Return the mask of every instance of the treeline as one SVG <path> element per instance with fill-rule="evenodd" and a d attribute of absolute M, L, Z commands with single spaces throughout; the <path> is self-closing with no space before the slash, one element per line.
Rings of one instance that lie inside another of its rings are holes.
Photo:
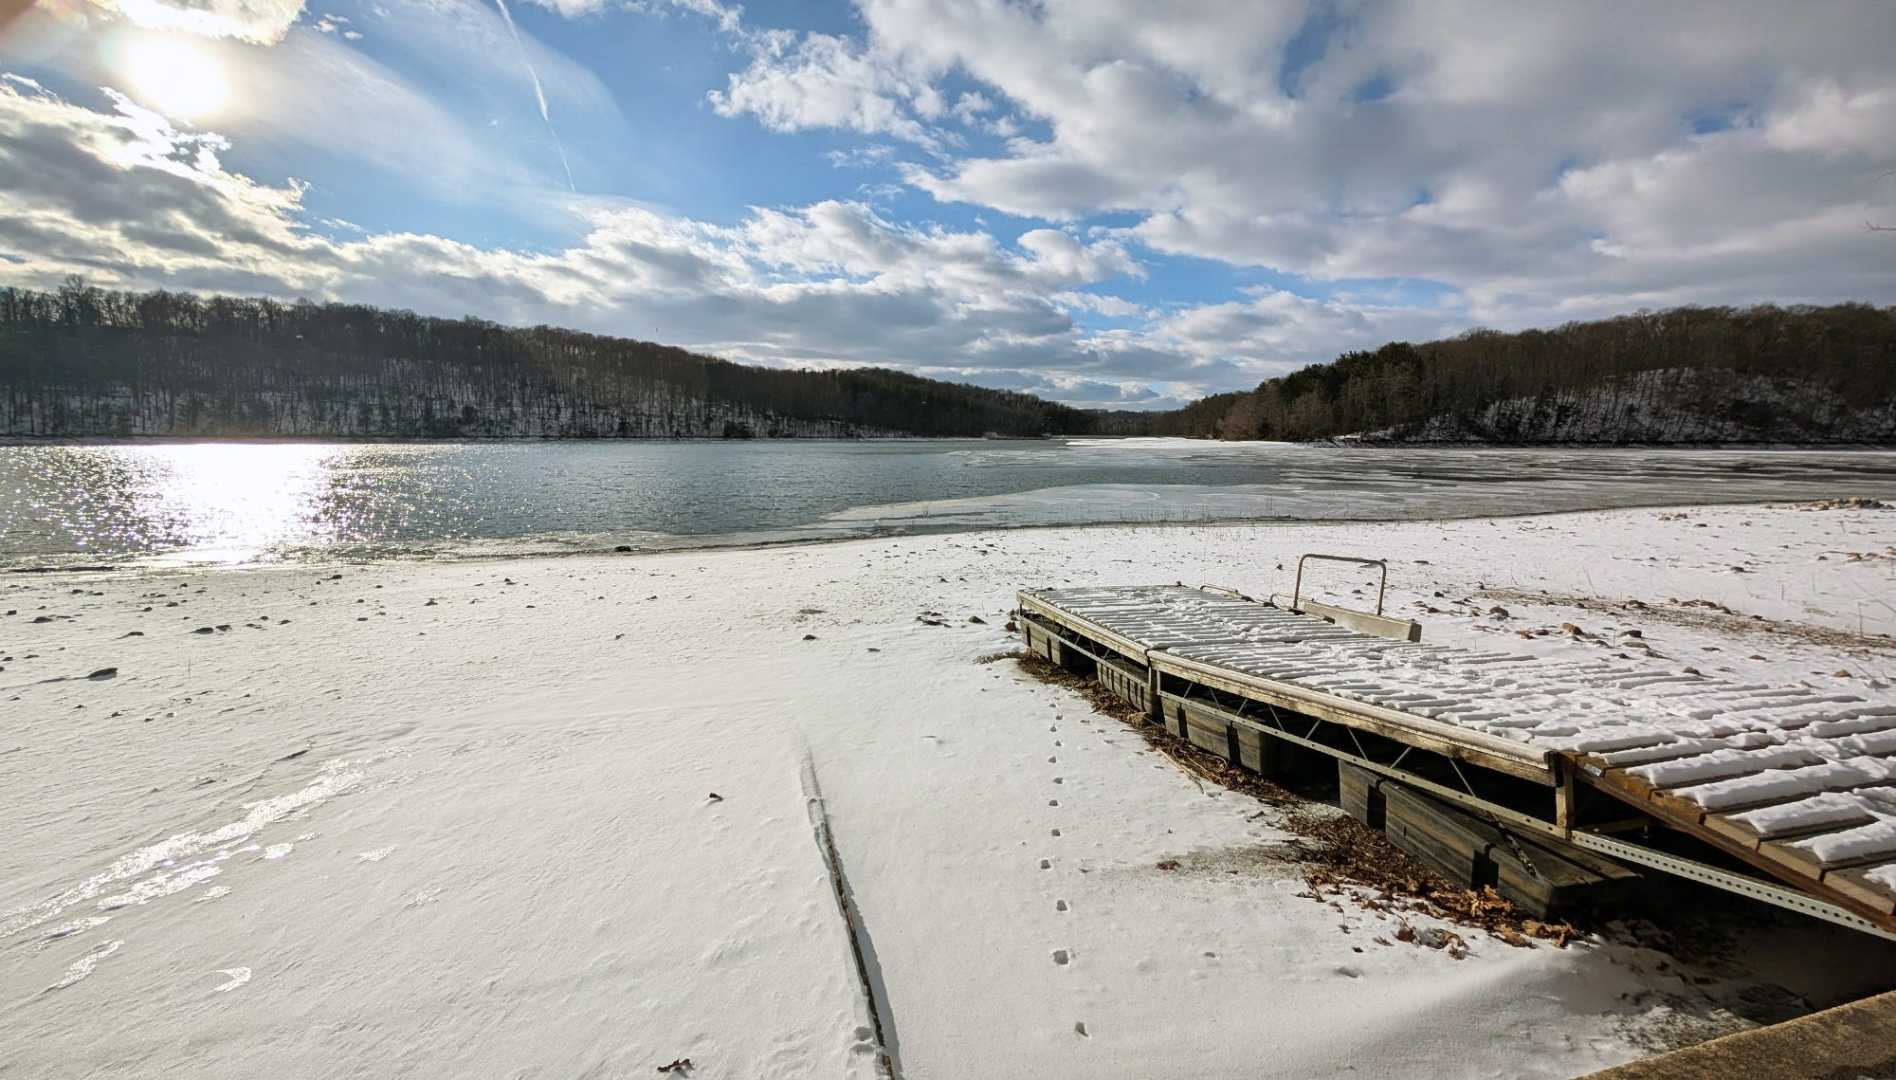
<path fill-rule="evenodd" d="M 1716 442 L 1896 442 L 1896 308 L 1846 304 L 1822 307 L 1680 308 L 1516 333 L 1474 330 L 1449 340 L 1421 344 L 1391 343 L 1371 352 L 1359 351 L 1264 382 L 1253 390 L 1216 395 L 1151 419 L 1153 433 L 1227 439 L 1309 440 L 1347 438 L 1394 442 L 1613 443 Z"/>
<path fill-rule="evenodd" d="M 1820 307 L 1682 308 L 1518 333 L 1475 330 L 1446 341 L 1388 344 L 1163 413 L 1083 411 L 1018 393 L 932 380 L 884 369 L 798 371 L 741 365 L 667 346 L 548 327 L 511 328 L 476 319 L 449 320 L 366 306 L 101 290 L 74 278 L 56 292 L 0 288 L 0 436 L 137 436 L 397 438 L 545 438 L 1172 435 L 1226 439 L 1543 443 L 1896 442 L 1896 309 L 1854 304 Z"/>
<path fill-rule="evenodd" d="M 308 436 L 350 438 L 607 437 L 795 437 L 1039 435 L 1091 433 L 1090 414 L 1023 394 L 932 380 L 888 370 L 798 371 L 746 366 L 662 345 L 547 327 L 510 328 L 477 319 L 449 320 L 365 306 L 97 289 L 74 279 L 55 292 L 0 288 L 0 436 Z"/>

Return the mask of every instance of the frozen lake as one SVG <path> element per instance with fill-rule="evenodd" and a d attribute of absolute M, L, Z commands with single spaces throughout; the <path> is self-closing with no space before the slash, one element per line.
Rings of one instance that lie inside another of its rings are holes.
<path fill-rule="evenodd" d="M 0 447 L 0 565 L 131 559 L 225 563 L 300 559 L 586 551 L 628 544 L 639 550 L 1027 525 L 1245 520 L 1405 520 L 1677 504 L 1805 499 L 1849 495 L 1896 498 L 1896 453 L 1876 451 L 1577 449 L 1369 449 L 1156 440 L 689 442 L 44 445 Z"/>

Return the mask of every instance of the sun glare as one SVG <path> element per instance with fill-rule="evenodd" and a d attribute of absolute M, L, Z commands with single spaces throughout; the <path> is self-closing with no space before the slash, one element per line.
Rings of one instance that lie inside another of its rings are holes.
<path fill-rule="evenodd" d="M 220 110 L 228 97 L 228 86 L 222 66 L 208 51 L 187 40 L 168 37 L 154 37 L 135 42 L 122 52 L 122 65 L 134 97 L 172 119 L 193 121 L 205 118 Z"/>

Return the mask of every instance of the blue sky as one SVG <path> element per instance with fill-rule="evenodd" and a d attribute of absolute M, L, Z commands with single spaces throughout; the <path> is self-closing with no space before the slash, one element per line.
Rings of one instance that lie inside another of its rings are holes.
<path fill-rule="evenodd" d="M 1372 0 L 1167 6 L 1104 0 L 912 0 L 731 5 L 715 0 L 88 0 L 41 0 L 0 33 L 0 281 L 44 287 L 77 272 L 98 283 L 363 302 L 655 338 L 755 363 L 807 366 L 881 364 L 1111 408 L 1166 406 L 1392 339 L 1426 340 L 1478 325 L 1512 328 L 1674 305 L 1896 300 L 1896 248 L 1864 222 L 1896 220 L 1896 4 L 1673 4 L 1635 18 L 1571 4 L 1448 5 Z"/>

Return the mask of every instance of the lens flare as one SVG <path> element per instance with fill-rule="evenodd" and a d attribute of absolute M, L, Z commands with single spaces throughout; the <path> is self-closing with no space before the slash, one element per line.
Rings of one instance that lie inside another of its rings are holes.
<path fill-rule="evenodd" d="M 228 100 L 229 86 L 222 66 L 211 52 L 186 39 L 169 37 L 150 37 L 130 43 L 121 53 L 121 65 L 133 97 L 171 119 L 189 121 L 201 120 L 217 113 Z"/>

